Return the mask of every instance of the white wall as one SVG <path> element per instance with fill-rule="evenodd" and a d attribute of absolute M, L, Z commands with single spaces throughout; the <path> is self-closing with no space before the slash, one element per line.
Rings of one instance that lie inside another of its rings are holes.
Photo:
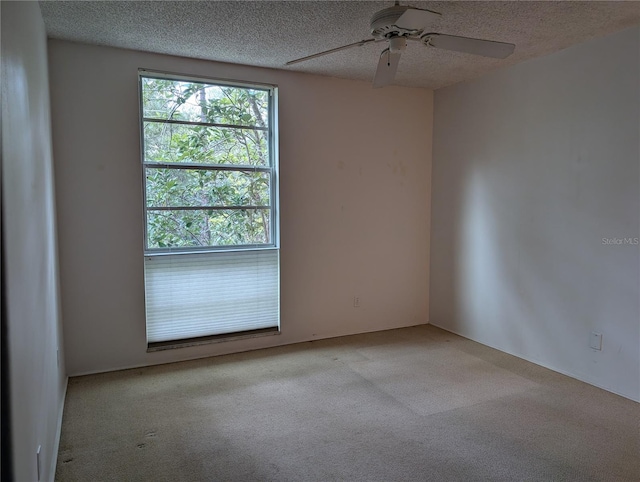
<path fill-rule="evenodd" d="M 640 325 L 639 246 L 634 244 L 604 245 L 602 238 L 639 238 L 640 189 L 639 184 L 639 117 L 640 113 L 639 30 L 634 28 L 553 54 L 493 73 L 475 81 L 435 92 L 433 169 L 430 320 L 433 324 L 636 400 L 640 400 Z M 603 333 L 603 351 L 591 350 L 589 340 L 591 331 Z"/>
<path fill-rule="evenodd" d="M 41 445 L 41 480 L 53 480 L 66 380 L 63 362 L 58 366 L 56 353 L 60 340 L 57 256 L 51 148 L 50 114 L 45 30 L 37 2 L 1 2 L 2 92 L 2 175 L 3 243 L 6 263 L 3 267 L 6 278 L 7 322 L 9 355 L 10 399 L 14 477 L 16 481 L 37 481 L 36 450 Z"/>
<path fill-rule="evenodd" d="M 428 277 L 432 103 L 432 91 L 396 87 L 373 90 L 368 83 L 217 63 L 50 40 L 50 55 L 54 146 L 59 217 L 61 280 L 67 366 L 70 375 L 179 360 L 322 338 L 419 324 L 428 322 Z M 137 82 L 137 68 L 278 84 L 280 97 L 281 301 L 282 335 L 146 354 L 144 308 L 142 232 L 142 205 Z M 353 308 L 353 295 L 361 296 L 361 308 Z"/>

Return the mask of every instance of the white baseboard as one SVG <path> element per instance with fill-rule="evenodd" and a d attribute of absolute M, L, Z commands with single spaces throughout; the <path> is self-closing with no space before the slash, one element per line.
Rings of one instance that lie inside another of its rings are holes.
<path fill-rule="evenodd" d="M 54 443 L 51 464 L 51 469 L 49 473 L 51 474 L 50 482 L 54 482 L 57 465 L 58 455 L 60 443 L 63 417 L 64 409 L 66 398 L 69 377 L 67 375 L 65 378 L 61 404 L 60 404 L 58 416 L 57 420 L 56 435 Z"/>
<path fill-rule="evenodd" d="M 280 347 L 315 341 L 377 332 L 426 325 L 430 323 L 426 321 L 422 323 L 402 324 L 396 326 L 378 327 L 368 330 L 362 331 L 362 329 L 352 330 L 336 333 L 327 333 L 301 337 L 294 340 L 282 341 L 282 338 L 276 336 L 271 337 L 275 342 L 266 346 L 255 348 L 255 347 L 236 349 L 213 354 L 203 354 L 190 357 L 182 357 L 172 360 L 153 363 L 148 362 L 144 363 L 121 365 L 103 369 L 83 371 L 70 374 L 71 379 L 72 378 L 124 370 L 136 369 L 148 367 L 196 360 L 228 355 L 267 349 Z"/>
<path fill-rule="evenodd" d="M 486 343 L 484 343 L 464 335 L 451 329 L 442 327 L 434 323 L 430 323 L 431 325 L 480 344 L 508 354 L 563 375 L 567 376 L 574 379 L 625 398 L 636 402 L 640 402 L 640 398 L 636 399 L 628 394 L 622 393 L 607 387 L 599 385 L 591 381 L 572 373 L 563 370 L 553 366 L 517 353 L 512 352 L 496 346 Z"/>

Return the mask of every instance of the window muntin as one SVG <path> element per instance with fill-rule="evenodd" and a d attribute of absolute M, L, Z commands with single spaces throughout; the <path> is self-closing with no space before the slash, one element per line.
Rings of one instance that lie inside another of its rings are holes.
<path fill-rule="evenodd" d="M 272 89 L 252 86 L 230 85 L 140 73 L 142 123 L 142 151 L 145 180 L 145 249 L 147 253 L 238 248 L 274 247 L 276 243 L 274 206 L 275 192 L 275 171 L 272 146 Z"/>

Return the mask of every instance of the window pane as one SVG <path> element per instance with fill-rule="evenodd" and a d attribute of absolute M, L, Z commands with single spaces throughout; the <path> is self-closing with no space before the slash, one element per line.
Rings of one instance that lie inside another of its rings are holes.
<path fill-rule="evenodd" d="M 146 179 L 147 207 L 181 207 L 204 206 L 268 206 L 270 202 L 269 172 L 220 171 L 214 170 L 180 169 L 146 168 Z"/>
<path fill-rule="evenodd" d="M 262 130 L 227 128 L 144 122 L 144 150 L 145 162 L 173 162 L 252 165 L 269 166 L 268 144 L 268 133 Z"/>
<path fill-rule="evenodd" d="M 216 210 L 164 211 L 156 211 L 149 209 L 147 212 L 148 248 L 176 248 L 267 244 L 271 242 L 270 227 L 270 211 L 266 209 Z"/>
<path fill-rule="evenodd" d="M 238 125 L 268 127 L 268 91 L 262 90 L 213 85 L 204 83 L 142 77 L 143 117 L 148 118 L 179 120 L 193 122 L 203 122 Z"/>

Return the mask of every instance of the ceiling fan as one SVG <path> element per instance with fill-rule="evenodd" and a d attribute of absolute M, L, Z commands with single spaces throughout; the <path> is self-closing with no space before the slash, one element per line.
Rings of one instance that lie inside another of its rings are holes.
<path fill-rule="evenodd" d="M 287 66 L 354 47 L 359 47 L 372 42 L 388 42 L 388 46 L 381 53 L 373 83 L 374 88 L 385 86 L 393 82 L 398 66 L 401 54 L 407 45 L 407 41 L 418 41 L 428 47 L 436 48 L 496 58 L 505 58 L 512 54 L 515 48 L 515 44 L 436 33 L 424 32 L 429 23 L 439 18 L 441 14 L 433 11 L 406 6 L 402 6 L 396 1 L 394 6 L 376 12 L 371 19 L 370 26 L 372 38 L 335 48 L 287 62 Z"/>

